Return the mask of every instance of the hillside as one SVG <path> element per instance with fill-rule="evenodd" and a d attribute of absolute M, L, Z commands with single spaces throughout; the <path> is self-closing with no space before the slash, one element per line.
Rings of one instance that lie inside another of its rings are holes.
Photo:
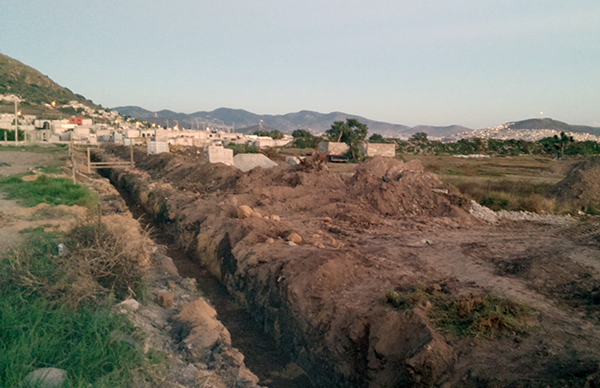
<path fill-rule="evenodd" d="M 600 136 L 600 128 L 580 125 L 572 125 L 559 121 L 548 118 L 539 119 L 538 117 L 533 119 L 523 120 L 508 125 L 507 128 L 514 129 L 543 129 L 579 133 L 588 133 L 593 135 Z"/>
<path fill-rule="evenodd" d="M 120 113 L 137 119 L 150 121 L 164 126 L 167 120 L 177 120 L 183 127 L 188 127 L 192 124 L 217 122 L 237 128 L 246 128 L 256 126 L 262 120 L 264 125 L 277 129 L 285 133 L 290 134 L 295 130 L 300 128 L 309 130 L 315 134 L 322 133 L 329 129 L 334 121 L 343 121 L 347 118 L 355 118 L 369 126 L 370 134 L 378 133 L 391 138 L 397 137 L 406 138 L 417 132 L 424 132 L 431 136 L 442 136 L 471 130 L 458 125 L 439 127 L 433 126 L 419 126 L 413 127 L 376 121 L 360 116 L 339 112 L 333 112 L 325 114 L 307 110 L 281 115 L 260 115 L 239 109 L 220 108 L 210 112 L 201 111 L 190 114 L 181 113 L 165 110 L 154 112 L 135 106 L 114 107 Z"/>
<path fill-rule="evenodd" d="M 49 103 L 55 101 L 60 104 L 65 104 L 71 101 L 77 101 L 91 107 L 95 104 L 87 100 L 82 96 L 74 93 L 68 89 L 60 86 L 49 78 L 38 71 L 20 62 L 0 53 L 0 94 L 13 94 L 18 96 L 30 103 L 36 103 L 40 104 Z"/>

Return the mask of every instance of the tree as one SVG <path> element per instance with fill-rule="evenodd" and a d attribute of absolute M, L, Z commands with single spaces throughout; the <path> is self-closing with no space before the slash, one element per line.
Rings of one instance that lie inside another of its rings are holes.
<path fill-rule="evenodd" d="M 300 129 L 297 129 L 292 132 L 292 137 L 297 138 L 311 138 L 315 136 L 307 130 Z"/>
<path fill-rule="evenodd" d="M 428 136 L 426 133 L 422 132 L 418 132 L 414 134 L 413 134 L 410 140 L 420 142 L 424 142 L 428 141 Z"/>
<path fill-rule="evenodd" d="M 385 143 L 385 140 L 381 134 L 373 134 L 368 139 L 370 143 Z"/>
<path fill-rule="evenodd" d="M 348 153 L 351 155 L 354 160 L 358 160 L 360 153 L 358 146 L 366 137 L 368 133 L 368 129 L 367 125 L 361 123 L 357 120 L 348 118 L 345 122 L 341 121 L 337 121 L 332 124 L 331 129 L 327 130 L 326 133 L 332 141 L 340 141 L 348 144 L 350 148 Z"/>

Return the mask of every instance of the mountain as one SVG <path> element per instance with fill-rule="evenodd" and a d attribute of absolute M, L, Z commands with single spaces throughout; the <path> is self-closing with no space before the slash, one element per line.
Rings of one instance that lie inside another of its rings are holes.
<path fill-rule="evenodd" d="M 532 119 L 524 120 L 513 123 L 506 124 L 506 128 L 515 129 L 543 129 L 579 133 L 588 133 L 593 135 L 600 136 L 600 127 L 594 127 L 578 125 L 572 125 L 559 121 L 548 118 L 536 118 Z"/>
<path fill-rule="evenodd" d="M 86 100 L 83 96 L 74 93 L 68 89 L 60 86 L 49 78 L 38 71 L 20 62 L 0 53 L 0 94 L 13 94 L 18 96 L 29 103 L 48 104 L 55 101 L 59 104 L 66 104 L 72 101 L 77 101 L 89 106 L 94 106 L 93 102 Z"/>
<path fill-rule="evenodd" d="M 209 112 L 201 111 L 190 114 L 181 113 L 165 110 L 154 112 L 135 106 L 126 106 L 113 108 L 120 113 L 138 119 L 152 122 L 165 126 L 167 120 L 177 120 L 181 126 L 188 128 L 192 125 L 196 126 L 209 125 L 216 123 L 239 128 L 246 128 L 256 126 L 262 121 L 264 126 L 272 127 L 288 134 L 299 128 L 308 130 L 316 134 L 326 132 L 334 121 L 344 121 L 348 118 L 354 118 L 367 125 L 370 130 L 370 134 L 377 133 L 381 134 L 385 137 L 408 137 L 417 132 L 424 132 L 431 136 L 440 136 L 472 130 L 465 127 L 455 125 L 442 127 L 428 126 L 421 126 L 413 127 L 376 121 L 359 116 L 340 112 L 334 112 L 325 114 L 307 110 L 281 115 L 260 115 L 239 109 L 220 108 Z"/>

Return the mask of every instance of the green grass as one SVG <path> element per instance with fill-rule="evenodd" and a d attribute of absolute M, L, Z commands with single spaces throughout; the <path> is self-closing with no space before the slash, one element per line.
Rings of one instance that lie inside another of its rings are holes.
<path fill-rule="evenodd" d="M 68 374 L 68 383 L 64 386 L 83 388 L 129 386 L 134 374 L 144 365 L 160 362 L 159 355 L 149 360 L 138 350 L 119 339 L 125 336 L 137 336 L 135 330 L 125 317 L 111 313 L 111 301 L 115 298 L 114 293 L 119 289 L 138 289 L 135 283 L 137 276 L 132 270 L 132 259 L 123 255 L 117 237 L 110 235 L 103 224 L 81 225 L 69 233 L 46 233 L 36 229 L 22 245 L 15 247 L 0 259 L 0 387 L 21 387 L 24 376 L 37 368 L 52 367 L 64 369 Z M 70 253 L 65 257 L 58 257 L 58 243 L 63 243 L 69 247 Z M 113 263 L 107 263 L 109 258 L 114 258 Z"/>
<path fill-rule="evenodd" d="M 8 195 L 7 199 L 18 199 L 21 205 L 27 207 L 32 207 L 40 203 L 46 203 L 54 205 L 58 205 L 63 204 L 68 206 L 77 205 L 87 207 L 91 210 L 95 209 L 97 200 L 92 192 L 87 187 L 79 185 L 74 185 L 69 179 L 57 178 L 52 178 L 44 175 L 39 177 L 36 181 L 30 182 L 24 182 L 18 174 L 17 176 L 0 179 L 0 191 L 5 191 Z"/>
<path fill-rule="evenodd" d="M 58 144 L 53 146 L 48 146 L 44 147 L 35 145 L 20 146 L 16 147 L 11 145 L 5 146 L 4 143 L 4 139 L 3 135 L 0 139 L 0 152 L 5 151 L 10 151 L 27 152 L 43 154 L 59 154 L 63 153 L 66 154 L 68 150 L 67 146 L 62 144 Z"/>
<path fill-rule="evenodd" d="M 401 311 L 409 310 L 420 304 L 424 305 L 430 302 L 431 306 L 428 312 L 428 319 L 443 333 L 451 333 L 461 336 L 473 337 L 498 338 L 505 335 L 526 334 L 533 329 L 527 322 L 532 313 L 532 309 L 522 303 L 507 299 L 500 298 L 488 293 L 480 296 L 471 296 L 458 299 L 440 289 L 418 285 L 414 290 L 406 292 L 391 291 L 386 294 L 386 302 Z"/>

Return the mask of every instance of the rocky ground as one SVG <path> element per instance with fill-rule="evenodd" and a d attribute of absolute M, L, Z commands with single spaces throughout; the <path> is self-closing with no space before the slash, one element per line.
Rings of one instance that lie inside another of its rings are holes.
<path fill-rule="evenodd" d="M 134 387 L 231 387 L 248 388 L 257 387 L 258 378 L 244 366 L 244 355 L 231 346 L 230 332 L 218 321 L 214 308 L 201 296 L 194 279 L 181 277 L 164 247 L 156 244 L 149 238 L 148 234 L 132 216 L 120 195 L 107 180 L 98 176 L 90 178 L 79 176 L 80 180 L 99 194 L 102 213 L 101 221 L 116 235 L 123 237 L 127 250 L 134 252 L 144 273 L 144 278 L 148 286 L 146 299 L 139 302 L 133 299 L 122 301 L 115 306 L 115 314 L 126 314 L 138 331 L 136 339 L 115 333 L 115 337 L 130 344 L 149 356 L 164 360 L 156 365 L 156 369 L 144 371 L 134 383 Z M 41 227 L 48 231 L 67 231 L 75 225 L 89 221 L 88 209 L 77 206 L 53 206 L 41 204 L 32 208 L 24 208 L 15 200 L 0 199 L 0 255 L 21 240 L 25 230 Z M 56 156 L 19 152 L 9 160 L 21 170 L 10 170 L 9 173 L 24 172 L 34 167 L 53 162 Z"/>
<path fill-rule="evenodd" d="M 493 225 L 471 215 L 471 205 L 451 187 L 443 185 L 434 174 L 425 173 L 418 162 L 404 163 L 391 159 L 376 158 L 344 176 L 330 173 L 318 160 L 293 168 L 283 166 L 269 170 L 256 169 L 245 174 L 229 166 L 205 164 L 196 152 L 150 156 L 136 152 L 137 169 L 111 172 L 112 183 L 133 195 L 140 206 L 168 231 L 188 254 L 218 277 L 237 301 L 248 310 L 309 375 L 316 386 L 362 387 L 423 386 L 512 386 L 582 386 L 597 373 L 600 340 L 598 287 L 600 254 L 598 221 L 593 218 L 544 224 L 538 220 L 516 221 L 500 216 Z M 426 303 L 401 313 L 385 302 L 386 293 L 418 289 L 421 284 L 461 300 L 475 300 L 486 293 L 523 302 L 532 308 L 527 333 L 506 332 L 492 339 L 464 336 L 441 330 L 431 322 L 431 305 Z M 122 152 L 116 147 L 100 158 L 110 158 Z"/>

